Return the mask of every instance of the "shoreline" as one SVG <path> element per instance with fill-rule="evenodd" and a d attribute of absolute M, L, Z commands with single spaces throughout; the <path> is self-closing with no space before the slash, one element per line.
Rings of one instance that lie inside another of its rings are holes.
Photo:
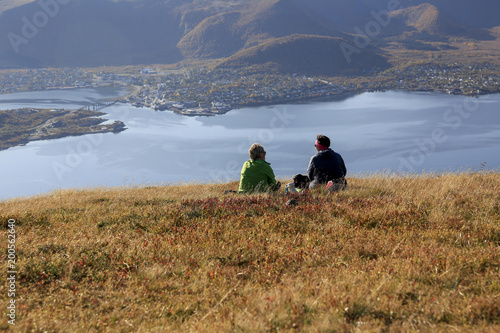
<path fill-rule="evenodd" d="M 301 97 L 278 100 L 270 102 L 254 102 L 228 106 L 223 109 L 194 108 L 188 109 L 182 109 L 173 107 L 164 109 L 155 108 L 145 105 L 141 106 L 161 112 L 169 111 L 187 117 L 205 117 L 223 115 L 232 111 L 246 108 L 263 107 L 267 107 L 271 108 L 280 105 L 287 105 L 285 104 L 297 105 L 315 103 L 325 103 L 345 100 L 364 93 L 383 93 L 392 91 L 406 93 L 439 94 L 446 95 L 447 93 L 440 91 L 416 90 L 395 89 L 395 90 L 388 89 L 383 91 L 360 90 L 347 92 L 340 94 L 325 96 Z M 24 146 L 30 142 L 50 140 L 74 136 L 81 136 L 89 134 L 110 133 L 119 133 L 126 130 L 126 125 L 121 121 L 117 121 L 112 124 L 104 125 L 99 129 L 91 129 L 85 132 L 71 132 L 71 128 L 68 128 L 68 132 L 63 132 L 55 134 L 49 134 L 41 136 L 30 135 L 8 143 L 4 146 L 0 146 L 0 151 L 15 147 Z M 134 103 L 125 99 L 137 91 L 137 87 L 131 86 L 123 87 L 129 94 L 102 100 L 114 100 L 119 103 L 132 106 Z M 68 87 L 46 90 L 44 91 L 65 90 L 72 90 L 92 88 L 96 89 L 103 88 L 109 88 L 109 86 L 99 87 L 90 86 L 80 88 Z M 480 94 L 475 95 L 459 94 L 448 94 L 451 95 L 469 97 L 469 98 L 492 95 L 497 95 L 498 93 Z M 7 109 L 2 111 L 15 111 Z M 27 91 L 30 92 L 41 92 L 39 91 Z M 77 109 L 72 112 L 77 112 Z"/>
<path fill-rule="evenodd" d="M 500 94 L 500 92 L 495 93 L 473 94 L 456 94 L 439 91 L 421 90 L 389 89 L 374 91 L 370 90 L 344 93 L 344 94 L 306 98 L 294 98 L 281 100 L 270 102 L 253 102 L 231 106 L 229 110 L 222 112 L 212 111 L 211 109 L 197 108 L 201 110 L 191 109 L 187 109 L 171 108 L 161 109 L 142 104 L 142 107 L 149 108 L 161 112 L 168 111 L 188 117 L 207 116 L 213 116 L 222 115 L 232 111 L 246 108 L 261 107 L 271 107 L 288 104 L 292 105 L 296 105 L 317 103 L 340 102 L 364 93 L 379 93 L 394 92 L 409 93 L 432 94 L 437 94 L 459 96 L 474 98 L 478 98 L 482 96 L 495 95 Z M 134 105 L 131 102 L 121 100 L 120 102 L 125 104 Z"/>
<path fill-rule="evenodd" d="M 85 133 L 58 134 L 41 137 L 32 138 L 24 140 L 19 140 L 13 144 L 6 147 L 0 147 L 0 152 L 6 150 L 13 148 L 26 146 L 28 144 L 32 142 L 53 140 L 70 137 L 77 137 L 86 135 L 99 134 L 105 134 L 110 133 L 117 134 L 121 132 L 126 130 L 124 123 L 120 122 L 116 122 L 114 123 L 106 126 L 111 126 L 115 127 L 115 123 L 116 123 L 116 128 L 85 132 Z"/>
<path fill-rule="evenodd" d="M 79 109 L 80 110 L 22 108 L 16 109 L 0 110 L 0 114 L 4 119 L 5 124 L 2 127 L 0 133 L 0 151 L 6 150 L 12 148 L 26 145 L 31 142 L 42 141 L 71 137 L 81 136 L 89 134 L 99 134 L 112 133 L 116 134 L 126 130 L 126 125 L 121 121 L 117 121 L 105 124 L 109 120 L 101 118 L 105 113 L 94 111 Z M 19 114 L 23 120 L 23 123 L 12 122 L 12 118 L 16 118 Z"/>
<path fill-rule="evenodd" d="M 126 95 L 122 95 L 111 99 L 123 98 L 129 95 L 134 92 L 134 86 L 118 85 L 104 85 L 100 86 L 90 85 L 83 86 L 79 86 L 75 87 L 73 86 L 53 87 L 49 87 L 44 89 L 32 90 L 21 90 L 13 92 L 0 92 L 0 96 L 11 95 L 23 93 L 35 93 L 55 91 L 60 90 L 62 91 L 67 90 L 90 89 L 94 89 L 113 88 L 118 89 L 122 88 L 128 92 Z"/>

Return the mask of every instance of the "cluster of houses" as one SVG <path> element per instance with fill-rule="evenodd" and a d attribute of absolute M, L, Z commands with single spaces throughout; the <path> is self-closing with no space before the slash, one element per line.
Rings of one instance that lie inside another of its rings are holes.
<path fill-rule="evenodd" d="M 134 84 L 136 77 L 128 75 L 124 75 L 105 73 L 95 73 L 76 68 L 62 68 L 52 69 L 42 68 L 40 69 L 33 69 L 18 71 L 7 71 L 0 74 L 0 94 L 4 94 L 28 91 L 39 91 L 55 89 L 74 88 L 96 87 L 114 85 L 129 85 Z"/>
<path fill-rule="evenodd" d="M 156 110 L 170 110 L 185 115 L 212 115 L 221 114 L 238 107 L 257 105 L 275 104 L 347 95 L 369 91 L 401 90 L 445 92 L 451 94 L 473 95 L 498 92 L 500 88 L 497 66 L 491 65 L 474 65 L 452 64 L 450 65 L 433 65 L 411 66 L 403 70 L 387 71 L 378 76 L 381 80 L 351 80 L 347 77 L 343 82 L 297 75 L 268 75 L 241 76 L 235 71 L 221 71 L 217 73 L 198 71 L 189 75 L 166 76 L 156 75 L 147 79 L 140 92 L 130 97 L 128 101 L 138 106 L 149 107 Z M 154 73 L 149 70 L 141 71 L 143 75 Z"/>
<path fill-rule="evenodd" d="M 402 71 L 400 70 L 395 73 L 394 87 L 389 87 L 393 89 L 414 90 L 440 92 L 459 95 L 480 95 L 492 93 L 498 93 L 500 89 L 500 78 L 498 66 L 491 64 L 477 64 L 473 65 L 459 64 L 447 64 L 449 65 L 415 66 L 411 66 Z"/>
<path fill-rule="evenodd" d="M 118 86 L 136 86 L 137 91 L 125 97 L 123 101 L 137 106 L 148 107 L 157 110 L 170 110 L 186 115 L 212 115 L 221 114 L 238 107 L 257 105 L 274 104 L 352 94 L 368 91 L 401 90 L 414 91 L 432 91 L 466 95 L 475 95 L 500 92 L 500 71 L 497 65 L 490 64 L 451 64 L 447 65 L 415 65 L 402 69 L 391 69 L 373 76 L 337 79 L 317 78 L 294 74 L 290 75 L 259 73 L 244 75 L 237 70 L 222 70 L 212 71 L 200 69 L 191 69 L 174 73 L 163 73 L 152 68 L 144 68 L 133 73 L 124 74 L 90 71 L 76 68 L 38 69 L 0 72 L 0 93 L 67 88 L 96 87 L 113 85 Z"/>
<path fill-rule="evenodd" d="M 176 77 L 159 75 L 155 81 L 150 78 L 144 79 L 149 83 L 143 85 L 141 91 L 127 97 L 126 101 L 138 107 L 149 107 L 156 110 L 170 110 L 185 115 L 211 115 L 222 114 L 232 109 L 244 106 L 271 104 L 286 102 L 293 100 L 304 100 L 346 93 L 353 86 L 340 86 L 327 81 L 298 75 L 266 77 L 262 75 L 251 77 L 237 76 L 235 72 L 226 71 L 221 76 L 220 72 L 214 80 L 210 80 L 210 72 L 199 72 L 186 78 L 181 75 Z"/>

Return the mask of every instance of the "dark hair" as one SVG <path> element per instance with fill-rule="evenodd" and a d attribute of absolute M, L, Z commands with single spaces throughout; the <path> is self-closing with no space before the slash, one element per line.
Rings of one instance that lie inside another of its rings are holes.
<path fill-rule="evenodd" d="M 328 137 L 321 134 L 320 133 L 317 137 L 317 139 L 318 143 L 324 147 L 329 148 L 331 143 L 329 138 Z"/>

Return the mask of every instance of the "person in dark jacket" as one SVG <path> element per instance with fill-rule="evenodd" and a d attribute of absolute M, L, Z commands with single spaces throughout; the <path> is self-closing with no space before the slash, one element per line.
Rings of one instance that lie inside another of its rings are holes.
<path fill-rule="evenodd" d="M 344 161 L 340 154 L 334 151 L 330 147 L 330 139 L 326 136 L 319 134 L 316 139 L 315 146 L 317 153 L 311 159 L 308 167 L 307 174 L 308 177 L 311 182 L 309 186 L 310 190 L 314 188 L 319 184 L 327 184 L 330 190 L 337 190 L 345 188 L 347 185 L 345 178 L 347 171 Z"/>

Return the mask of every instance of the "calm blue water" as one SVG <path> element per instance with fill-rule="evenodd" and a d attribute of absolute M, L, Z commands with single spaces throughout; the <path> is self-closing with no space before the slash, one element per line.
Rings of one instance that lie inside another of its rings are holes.
<path fill-rule="evenodd" d="M 426 93 L 383 92 L 362 94 L 342 101 L 239 109 L 217 117 L 183 117 L 168 111 L 160 112 L 118 104 L 103 110 L 110 121 L 119 120 L 124 121 L 128 129 L 120 134 L 101 134 L 34 142 L 0 152 L 0 199 L 41 194 L 62 188 L 158 185 L 185 182 L 238 181 L 241 166 L 248 157 L 248 147 L 255 142 L 263 144 L 267 151 L 267 158 L 279 178 L 288 178 L 297 173 L 305 173 L 310 158 L 315 152 L 313 144 L 317 134 L 324 134 L 332 138 L 332 148 L 343 156 L 350 175 L 385 171 L 406 173 L 413 172 L 449 171 L 486 168 L 497 170 L 500 166 L 500 95 L 490 95 L 477 98 Z M 0 96 L 0 109 L 11 109 L 23 107 L 50 108 L 77 108 L 103 98 L 117 96 L 119 92 L 109 89 L 80 89 L 43 92 L 20 93 Z"/>

